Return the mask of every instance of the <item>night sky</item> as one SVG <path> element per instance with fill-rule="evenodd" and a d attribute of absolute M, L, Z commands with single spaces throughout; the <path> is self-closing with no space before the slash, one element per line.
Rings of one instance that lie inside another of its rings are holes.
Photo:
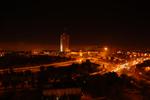
<path fill-rule="evenodd" d="M 70 34 L 71 43 L 71 47 L 74 48 L 83 46 L 98 45 L 106 45 L 114 47 L 123 47 L 128 48 L 135 47 L 142 48 L 150 48 L 150 42 L 149 38 L 150 28 L 150 13 L 148 10 L 146 5 L 137 5 L 136 1 L 122 2 L 116 2 L 113 0 L 108 0 L 100 2 L 94 5 L 89 3 L 88 5 L 76 3 L 72 2 L 70 4 L 58 2 L 54 4 L 49 0 L 45 1 L 43 0 L 32 2 L 31 0 L 23 2 L 22 0 L 18 1 L 5 2 L 3 5 L 1 2 L 0 23 L 0 48 L 18 49 L 41 48 L 59 48 L 59 36 L 64 30 L 65 27 L 67 32 Z"/>

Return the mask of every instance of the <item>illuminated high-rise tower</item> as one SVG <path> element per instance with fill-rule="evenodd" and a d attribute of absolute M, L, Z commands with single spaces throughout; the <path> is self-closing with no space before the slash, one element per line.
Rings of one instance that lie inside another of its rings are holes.
<path fill-rule="evenodd" d="M 60 52 L 68 52 L 69 50 L 69 37 L 70 39 L 69 35 L 64 32 L 65 33 L 61 34 L 60 39 Z"/>

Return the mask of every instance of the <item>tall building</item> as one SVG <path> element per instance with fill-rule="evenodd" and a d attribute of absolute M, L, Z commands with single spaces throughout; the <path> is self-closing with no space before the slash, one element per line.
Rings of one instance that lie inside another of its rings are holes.
<path fill-rule="evenodd" d="M 60 39 L 60 52 L 68 52 L 69 50 L 69 40 L 70 36 L 64 32 L 65 33 L 61 34 Z"/>

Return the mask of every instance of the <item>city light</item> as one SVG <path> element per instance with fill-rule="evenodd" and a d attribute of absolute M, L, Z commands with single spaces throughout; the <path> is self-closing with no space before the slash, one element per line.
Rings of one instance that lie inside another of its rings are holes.
<path fill-rule="evenodd" d="M 108 48 L 106 47 L 104 47 L 104 51 L 108 51 Z"/>
<path fill-rule="evenodd" d="M 79 55 L 81 58 L 83 55 L 82 50 L 80 50 Z"/>
<path fill-rule="evenodd" d="M 150 28 L 149 19 L 150 13 L 147 9 L 148 3 L 140 1 L 140 4 L 137 9 L 137 2 L 122 2 L 102 1 L 97 5 L 93 5 L 94 1 L 90 1 L 91 5 L 82 4 L 82 6 L 78 6 L 74 3 L 68 4 L 70 2 L 58 2 L 54 4 L 49 0 L 42 0 L 35 4 L 31 3 L 26 3 L 22 0 L 19 2 L 6 2 L 1 12 L 1 16 L 0 47 L 0 100 L 68 100 L 122 100 L 150 100 L 150 43 L 149 39 L 150 35 Z M 12 9 L 9 12 L 8 9 Z"/>
<path fill-rule="evenodd" d="M 69 52 L 70 51 L 69 46 L 69 35 L 65 33 L 63 33 L 62 35 L 61 33 L 60 40 L 60 52 Z"/>
<path fill-rule="evenodd" d="M 145 70 L 146 71 L 150 71 L 150 67 L 145 67 L 144 71 Z"/>
<path fill-rule="evenodd" d="M 60 51 L 63 52 L 63 46 L 61 42 L 60 45 Z"/>

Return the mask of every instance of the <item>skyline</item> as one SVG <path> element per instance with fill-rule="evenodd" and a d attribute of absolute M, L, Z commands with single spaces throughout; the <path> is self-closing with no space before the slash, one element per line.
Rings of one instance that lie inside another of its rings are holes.
<path fill-rule="evenodd" d="M 39 44 L 39 47 L 43 46 L 45 48 L 53 47 L 57 48 L 59 45 L 59 37 L 62 32 L 64 27 L 67 27 L 69 36 L 70 35 L 71 39 L 70 43 L 72 47 L 78 46 L 97 45 L 109 45 L 113 47 L 120 47 L 129 48 L 133 47 L 138 48 L 150 48 L 149 43 L 150 45 L 149 36 L 150 31 L 149 28 L 150 24 L 149 23 L 149 19 L 150 13 L 145 10 L 144 6 L 139 8 L 134 2 L 125 3 L 109 2 L 102 1 L 98 6 L 83 6 L 85 7 L 80 6 L 76 7 L 76 5 L 69 5 L 67 6 L 63 5 L 54 7 L 49 5 L 50 1 L 45 2 L 41 1 L 33 4 L 32 3 L 20 1 L 20 2 L 16 1 L 16 2 L 11 3 L 15 5 L 9 5 L 5 7 L 2 7 L 2 11 L 0 15 L 1 19 L 0 18 L 1 23 L 0 24 L 1 28 L 0 31 L 0 48 L 7 47 L 5 48 L 10 48 L 12 44 L 16 45 L 20 45 L 25 44 L 26 46 L 31 45 L 35 46 Z"/>

